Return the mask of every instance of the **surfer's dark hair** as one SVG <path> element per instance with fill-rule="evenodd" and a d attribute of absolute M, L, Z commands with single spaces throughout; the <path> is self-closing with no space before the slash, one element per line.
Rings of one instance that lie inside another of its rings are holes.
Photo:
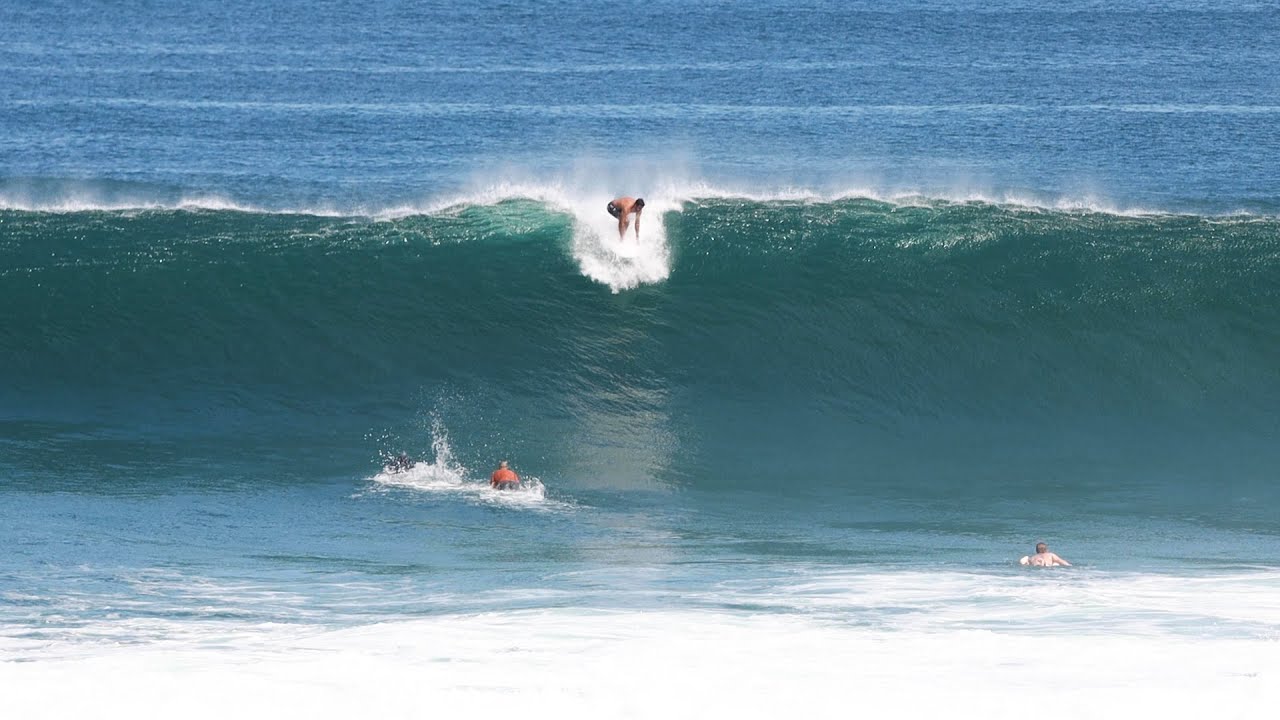
<path fill-rule="evenodd" d="M 645 202 L 643 198 L 637 198 L 634 204 L 636 208 L 642 208 L 645 206 Z"/>

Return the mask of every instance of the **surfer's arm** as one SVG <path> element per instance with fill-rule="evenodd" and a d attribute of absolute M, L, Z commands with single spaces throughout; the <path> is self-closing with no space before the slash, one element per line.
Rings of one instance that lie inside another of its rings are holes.
<path fill-rule="evenodd" d="M 1055 564 L 1065 566 L 1071 566 L 1071 563 L 1053 553 L 1053 560 Z"/>
<path fill-rule="evenodd" d="M 635 230 L 636 238 L 638 241 L 640 229 L 640 222 L 642 209 L 638 209 L 635 213 Z"/>

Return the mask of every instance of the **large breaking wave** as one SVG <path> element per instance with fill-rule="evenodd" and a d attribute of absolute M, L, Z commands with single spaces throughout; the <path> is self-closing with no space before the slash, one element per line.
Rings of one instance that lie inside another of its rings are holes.
<path fill-rule="evenodd" d="M 753 470 L 763 476 L 818 475 L 822 464 L 856 456 L 868 462 L 923 448 L 952 459 L 981 447 L 1008 458 L 1025 451 L 1074 453 L 1126 443 L 1152 457 L 1194 439 L 1212 449 L 1198 458 L 1247 457 L 1261 469 L 1273 452 L 1280 391 L 1280 220 L 1258 216 L 1131 215 L 974 202 L 717 198 L 652 203 L 639 252 L 619 242 L 601 198 L 547 193 L 541 198 L 445 204 L 428 212 L 335 217 L 222 209 L 0 211 L 0 360 L 3 421 L 133 421 L 153 427 L 253 428 L 255 433 L 338 416 L 364 428 L 387 427 L 405 415 L 443 412 L 461 449 L 479 444 L 468 429 L 503 427 L 502 448 L 529 447 L 554 456 L 556 442 L 598 448 L 592 463 L 626 464 L 640 478 L 681 465 L 671 460 L 695 448 L 703 461 L 749 447 L 773 449 Z"/>

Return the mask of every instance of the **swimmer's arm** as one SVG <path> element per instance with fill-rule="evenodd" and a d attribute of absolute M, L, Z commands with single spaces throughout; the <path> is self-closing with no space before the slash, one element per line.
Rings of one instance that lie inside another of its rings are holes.
<path fill-rule="evenodd" d="M 1052 558 L 1055 564 L 1065 566 L 1071 566 L 1071 563 L 1060 557 L 1055 554 L 1054 553 Z"/>

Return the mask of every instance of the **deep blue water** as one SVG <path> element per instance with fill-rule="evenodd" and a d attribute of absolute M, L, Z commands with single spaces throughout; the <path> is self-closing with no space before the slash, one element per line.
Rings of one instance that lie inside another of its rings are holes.
<path fill-rule="evenodd" d="M 647 3 L 623 23 L 615 6 L 601 3 L 223 3 L 5 3 L 0 63 L 5 78 L 0 157 L 9 190 L 55 195 L 70 180 L 146 197 L 200 191 L 278 207 L 327 202 L 344 206 L 420 199 L 480 177 L 487 181 L 578 170 L 629 187 L 651 173 L 768 189 L 788 184 L 854 185 L 931 191 L 1017 191 L 1171 208 L 1274 211 L 1280 80 L 1272 70 L 1280 18 L 1270 3 L 1090 3 L 776 2 Z"/>
<path fill-rule="evenodd" d="M 625 10 L 606 3 L 3 3 L 0 7 L 0 532 L 0 623 L 11 633 L 134 617 L 330 623 L 507 606 L 748 607 L 803 572 L 856 569 L 888 576 L 933 567 L 1005 578 L 1040 537 L 1100 581 L 1127 573 L 1193 575 L 1271 568 L 1280 528 L 1280 166 L 1279 10 L 1268 3 L 708 3 L 656 2 Z M 650 198 L 641 244 L 614 246 L 603 203 L 618 193 Z M 509 458 L 535 489 L 509 497 L 482 488 L 497 459 Z M 404 450 L 421 464 L 403 477 L 380 471 L 383 458 Z M 877 609 L 846 607 L 854 620 L 876 623 Z M 1244 635 L 1274 633 L 1274 622 L 1245 625 Z"/>

